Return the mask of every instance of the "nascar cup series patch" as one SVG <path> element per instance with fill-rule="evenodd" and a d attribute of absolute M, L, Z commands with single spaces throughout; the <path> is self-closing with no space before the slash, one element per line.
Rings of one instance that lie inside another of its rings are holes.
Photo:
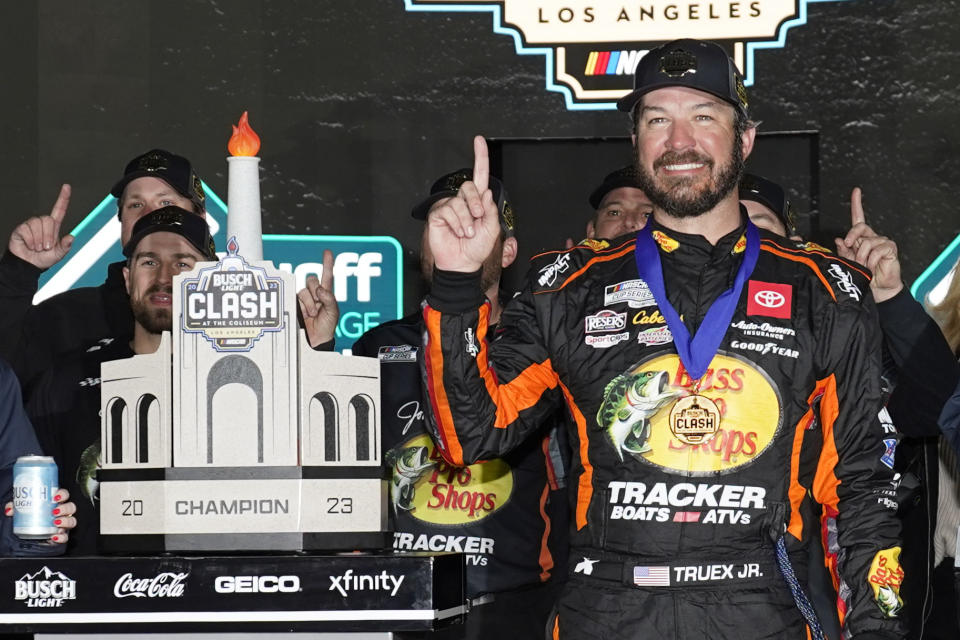
<path fill-rule="evenodd" d="M 766 373 L 755 364 L 730 353 L 719 352 L 696 387 L 676 354 L 657 355 L 642 361 L 609 382 L 596 418 L 598 427 L 606 431 L 608 439 L 621 461 L 632 458 L 672 473 L 691 476 L 727 473 L 750 464 L 765 452 L 775 438 L 782 425 L 782 404 L 779 391 Z"/>

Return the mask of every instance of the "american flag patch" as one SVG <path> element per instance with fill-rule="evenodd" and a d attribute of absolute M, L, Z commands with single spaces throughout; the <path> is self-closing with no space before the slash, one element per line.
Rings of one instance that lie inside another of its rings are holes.
<path fill-rule="evenodd" d="M 673 522 L 699 522 L 701 512 L 695 512 L 679 511 L 674 513 Z"/>
<path fill-rule="evenodd" d="M 633 570 L 634 576 L 634 584 L 637 586 L 670 586 L 670 576 L 669 574 L 670 568 L 665 566 L 657 567 L 653 567 L 635 566 Z"/>

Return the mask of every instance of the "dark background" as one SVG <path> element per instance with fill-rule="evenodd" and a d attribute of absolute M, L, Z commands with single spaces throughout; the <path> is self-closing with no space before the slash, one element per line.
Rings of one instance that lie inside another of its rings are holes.
<path fill-rule="evenodd" d="M 4 98 L 0 103 L 0 140 L 5 158 L 0 176 L 4 195 L 0 226 L 4 239 L 19 220 L 50 208 L 62 181 L 75 186 L 66 227 L 77 224 L 105 195 L 129 158 L 157 145 L 191 157 L 202 176 L 221 197 L 226 197 L 226 145 L 231 125 L 246 108 L 261 139 L 264 231 L 273 233 L 386 234 L 400 239 L 412 268 L 421 230 L 407 211 L 437 175 L 471 163 L 471 138 L 476 132 L 495 139 L 623 137 L 627 132 L 626 116 L 615 112 L 566 111 L 562 95 L 544 90 L 544 57 L 516 55 L 512 38 L 494 34 L 489 13 L 407 13 L 401 0 L 237 0 L 203 1 L 171 0 L 110 2 L 3 2 L 0 11 L 0 46 Z M 793 197 L 819 211 L 821 228 L 840 229 L 847 225 L 850 188 L 862 185 L 869 223 L 899 241 L 907 283 L 911 282 L 960 230 L 953 196 L 960 169 L 957 120 L 960 55 L 960 0 L 852 0 L 808 4 L 808 24 L 789 30 L 785 48 L 756 51 L 751 106 L 764 131 L 813 131 L 819 146 L 819 192 L 804 193 L 805 184 L 793 185 Z M 555 165 L 511 167 L 510 177 L 548 194 L 575 186 L 582 195 L 562 209 L 517 204 L 522 244 L 560 247 L 567 236 L 580 237 L 587 217 L 586 195 L 611 167 Z M 408 309 L 420 292 L 412 283 L 405 294 Z"/>

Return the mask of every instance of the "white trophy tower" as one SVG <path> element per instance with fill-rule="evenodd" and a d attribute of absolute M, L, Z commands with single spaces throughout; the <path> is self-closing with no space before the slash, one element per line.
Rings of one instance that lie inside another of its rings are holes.
<path fill-rule="evenodd" d="M 190 551 L 309 551 L 381 548 L 386 545 L 386 486 L 380 461 L 380 384 L 378 359 L 314 351 L 298 327 L 293 276 L 262 260 L 258 175 L 259 138 L 247 157 L 231 157 L 229 213 L 231 232 L 226 255 L 217 263 L 205 262 L 174 278 L 173 337 L 165 333 L 157 353 L 102 364 L 100 506 L 101 546 L 105 552 Z M 234 140 L 247 126 L 245 113 L 230 143 L 235 155 Z M 249 242 L 255 259 L 244 259 L 244 242 Z M 257 189 L 241 187 L 252 179 Z"/>

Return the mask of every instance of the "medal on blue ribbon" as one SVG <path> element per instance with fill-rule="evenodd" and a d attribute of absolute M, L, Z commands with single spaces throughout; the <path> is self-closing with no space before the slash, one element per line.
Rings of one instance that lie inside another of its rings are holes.
<path fill-rule="evenodd" d="M 756 226 L 747 219 L 745 234 L 746 247 L 732 287 L 722 292 L 710 306 L 700 326 L 692 336 L 667 298 L 659 249 L 649 224 L 637 234 L 635 257 L 639 276 L 647 284 L 672 335 L 678 355 L 694 384 L 694 393 L 678 400 L 671 409 L 669 423 L 674 436 L 682 442 L 693 445 L 702 444 L 710 440 L 719 428 L 721 413 L 714 401 L 698 393 L 699 385 L 719 347 L 736 310 L 743 288 L 753 271 L 759 255 L 760 241 Z"/>

